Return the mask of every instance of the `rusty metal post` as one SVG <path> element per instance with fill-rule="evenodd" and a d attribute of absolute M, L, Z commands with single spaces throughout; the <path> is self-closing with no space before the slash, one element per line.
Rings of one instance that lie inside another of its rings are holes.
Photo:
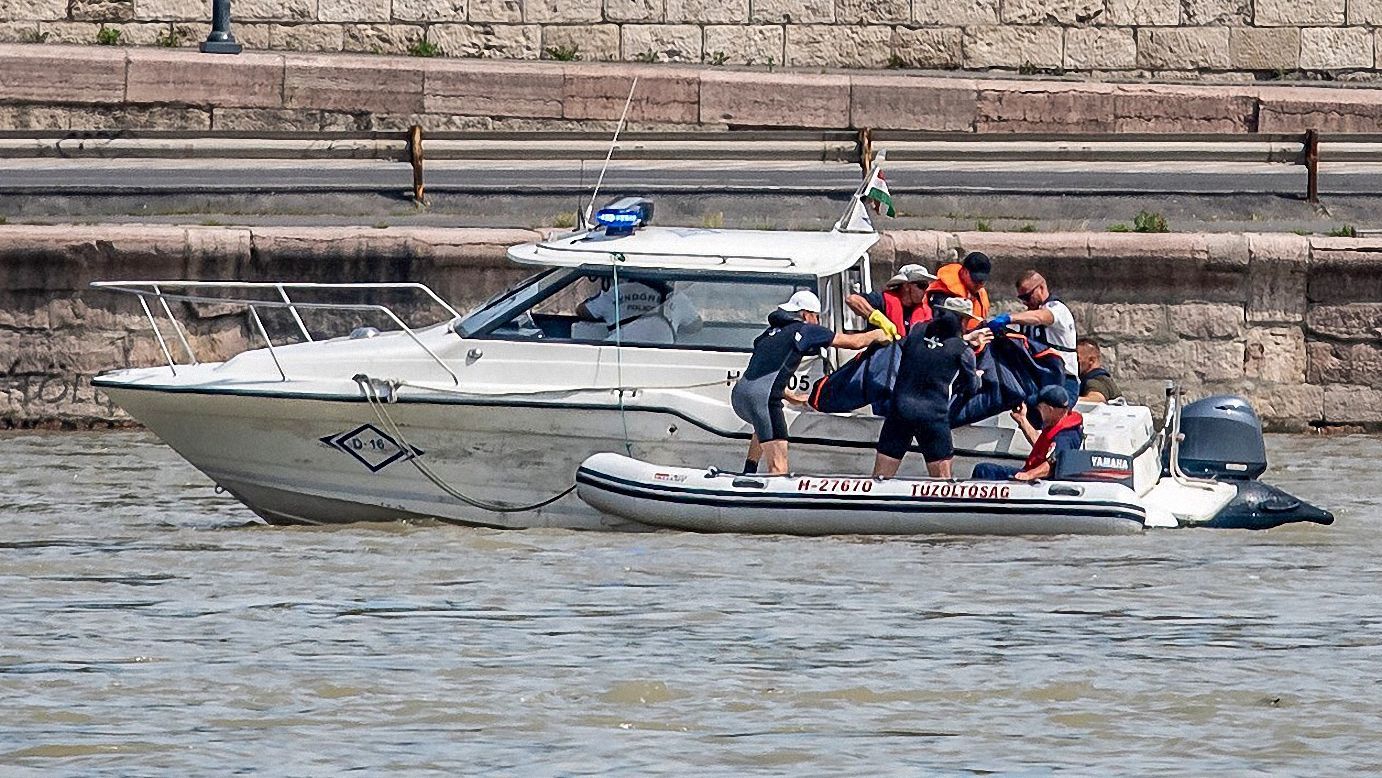
<path fill-rule="evenodd" d="M 414 125 L 409 129 L 408 146 L 413 173 L 413 200 L 420 205 L 425 203 L 425 194 L 423 172 L 422 128 L 418 125 Z"/>
<path fill-rule="evenodd" d="M 867 178 L 871 171 L 872 147 L 871 128 L 863 128 L 858 131 L 858 146 L 860 157 L 860 163 L 863 177 Z"/>
<path fill-rule="evenodd" d="M 1305 132 L 1304 145 L 1304 163 L 1307 169 L 1307 201 L 1315 205 L 1319 202 L 1318 174 L 1319 158 L 1319 135 L 1317 130 L 1310 129 Z"/>

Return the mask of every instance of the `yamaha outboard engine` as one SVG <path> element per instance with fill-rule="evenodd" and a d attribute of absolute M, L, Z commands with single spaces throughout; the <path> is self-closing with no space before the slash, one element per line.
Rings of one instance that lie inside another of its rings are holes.
<path fill-rule="evenodd" d="M 1237 496 L 1204 526 L 1221 528 L 1266 529 L 1294 522 L 1333 523 L 1333 515 L 1279 489 L 1256 480 L 1267 469 L 1267 459 L 1261 423 L 1251 405 L 1243 398 L 1230 395 L 1216 395 L 1187 404 L 1181 409 L 1180 430 L 1184 437 L 1179 447 L 1179 467 L 1188 476 L 1236 482 Z M 1166 471 L 1170 473 L 1168 449 Z"/>
<path fill-rule="evenodd" d="M 1259 478 L 1267 469 L 1267 459 L 1261 423 L 1251 405 L 1243 398 L 1230 395 L 1215 395 L 1185 405 L 1181 411 L 1181 431 L 1184 436 L 1179 453 L 1179 464 L 1185 475 L 1222 480 L 1249 480 Z"/>

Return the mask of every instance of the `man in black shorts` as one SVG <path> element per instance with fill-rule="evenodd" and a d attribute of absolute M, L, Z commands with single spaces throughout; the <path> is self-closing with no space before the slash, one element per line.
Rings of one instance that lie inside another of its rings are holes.
<path fill-rule="evenodd" d="M 848 349 L 861 349 L 877 342 L 886 342 L 889 338 L 881 329 L 852 334 L 839 334 L 819 324 L 822 304 L 814 293 L 802 289 L 769 314 L 767 329 L 755 339 L 752 356 L 743 374 L 735 384 L 730 397 L 736 416 L 752 425 L 753 434 L 745 464 L 745 473 L 757 472 L 761 458 L 767 474 L 784 474 L 788 472 L 788 433 L 783 404 L 788 382 L 798 368 L 804 356 L 817 354 L 824 348 L 832 346 Z"/>
<path fill-rule="evenodd" d="M 977 371 L 974 351 L 963 336 L 960 315 L 947 307 L 936 311 L 934 318 L 924 329 L 916 328 L 902 341 L 902 355 L 892 395 L 892 408 L 881 429 L 873 473 L 875 477 L 894 477 L 914 438 L 918 442 L 930 476 L 950 479 L 954 453 L 950 422 L 951 397 L 956 393 L 969 394 L 980 389 L 980 375 Z"/>

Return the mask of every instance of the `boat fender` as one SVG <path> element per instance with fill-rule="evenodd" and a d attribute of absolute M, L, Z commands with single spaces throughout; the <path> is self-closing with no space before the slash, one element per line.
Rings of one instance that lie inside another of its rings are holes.
<path fill-rule="evenodd" d="M 1308 522 L 1326 525 L 1334 523 L 1333 514 L 1310 504 L 1273 486 L 1255 480 L 1236 482 L 1237 495 L 1207 523 L 1201 526 L 1216 528 L 1247 529 L 1261 530 L 1273 528 L 1287 523 Z"/>

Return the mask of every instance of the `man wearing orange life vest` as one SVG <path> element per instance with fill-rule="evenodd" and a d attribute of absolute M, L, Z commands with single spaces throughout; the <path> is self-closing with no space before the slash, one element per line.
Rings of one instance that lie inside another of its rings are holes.
<path fill-rule="evenodd" d="M 846 299 L 846 305 L 859 316 L 866 319 L 873 326 L 886 332 L 895 340 L 905 335 L 914 325 L 927 323 L 931 318 L 930 309 L 925 303 L 925 285 L 937 277 L 919 264 L 909 264 L 901 267 L 893 277 L 888 280 L 882 292 L 871 292 L 867 295 L 851 294 Z"/>
<path fill-rule="evenodd" d="M 965 319 L 964 330 L 969 331 L 981 325 L 989 317 L 990 305 L 985 286 L 991 271 L 991 259 L 985 254 L 977 251 L 968 253 L 960 263 L 953 263 L 941 266 L 937 271 L 936 278 L 926 290 L 928 308 L 934 311 L 939 305 L 939 300 L 950 296 L 968 299 L 972 302 L 974 318 Z"/>
<path fill-rule="evenodd" d="M 1037 408 L 1042 420 L 1042 428 L 1039 432 L 1027 418 L 1026 404 L 1019 405 L 1011 414 L 1032 446 L 1032 451 L 1021 469 L 990 463 L 980 463 L 975 466 L 971 478 L 978 480 L 1007 480 L 1030 481 L 1049 477 L 1053 470 L 1053 460 L 1061 451 L 1081 448 L 1083 441 L 1082 415 L 1070 409 L 1070 398 L 1064 387 L 1047 385 L 1038 395 Z"/>

